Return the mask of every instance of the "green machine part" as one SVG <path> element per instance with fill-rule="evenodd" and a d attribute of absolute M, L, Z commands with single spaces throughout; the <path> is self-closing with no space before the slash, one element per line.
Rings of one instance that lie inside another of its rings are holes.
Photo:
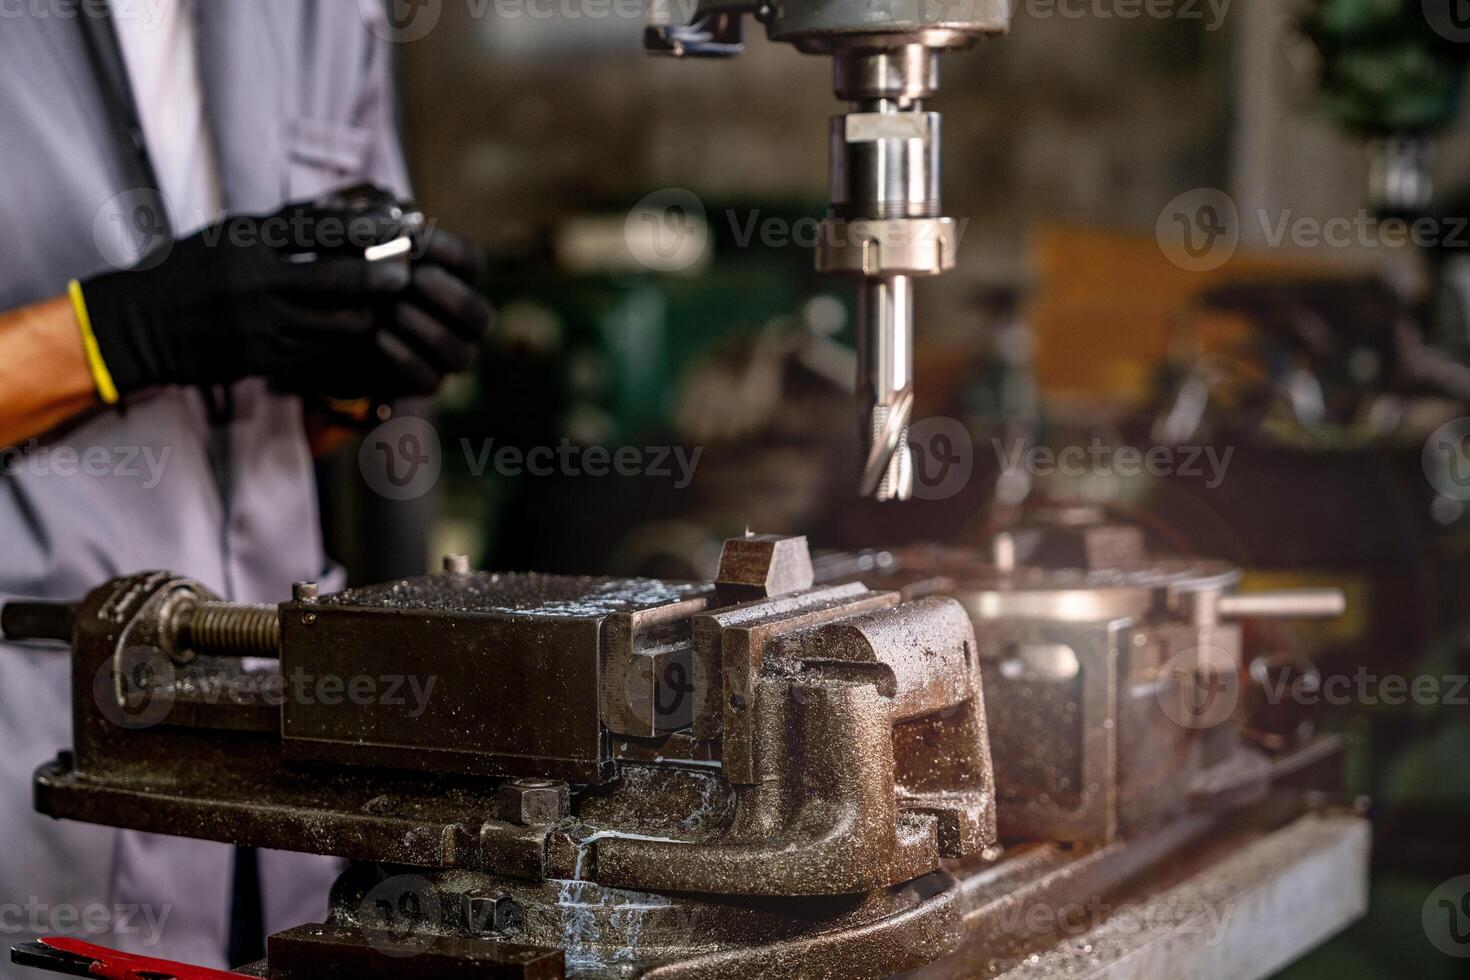
<path fill-rule="evenodd" d="M 1302 19 L 1301 28 L 1321 55 L 1320 93 L 1325 108 L 1338 124 L 1350 132 L 1370 138 L 1427 136 L 1451 123 L 1460 110 L 1466 63 L 1470 56 L 1470 24 L 1456 21 L 1459 0 L 1313 0 Z"/>

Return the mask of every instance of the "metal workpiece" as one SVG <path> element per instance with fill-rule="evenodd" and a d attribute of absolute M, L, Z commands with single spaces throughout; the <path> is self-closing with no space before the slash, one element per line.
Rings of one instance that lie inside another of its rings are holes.
<path fill-rule="evenodd" d="M 722 600 L 729 603 L 776 597 L 810 589 L 813 583 L 814 571 L 806 539 L 802 536 L 758 535 L 747 532 L 743 537 L 728 539 L 723 545 L 715 580 L 715 587 Z"/>

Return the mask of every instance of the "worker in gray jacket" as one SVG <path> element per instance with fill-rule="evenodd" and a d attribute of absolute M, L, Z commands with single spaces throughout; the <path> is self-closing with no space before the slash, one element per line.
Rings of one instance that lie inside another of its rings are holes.
<path fill-rule="evenodd" d="M 475 253 L 456 237 L 433 230 L 413 263 L 372 262 L 348 249 L 312 254 L 312 242 L 279 242 L 220 224 L 226 216 L 268 218 L 287 205 L 365 180 L 406 194 L 405 167 L 393 128 L 387 9 L 370 0 L 35 0 L 0 11 L 0 228 L 0 598 L 74 598 L 113 575 L 154 568 L 182 571 L 235 601 L 276 602 L 297 579 L 333 580 L 322 547 L 301 395 L 314 383 L 331 395 L 405 396 L 430 393 L 447 373 L 467 368 L 489 322 L 490 309 L 475 290 Z M 32 771 L 70 741 L 69 663 L 54 650 L 10 644 L 0 650 L 0 938 L 6 946 L 44 932 L 208 966 L 226 966 L 236 861 L 231 847 L 48 820 L 31 811 Z M 264 852 L 258 860 L 267 929 L 320 919 L 333 862 Z"/>

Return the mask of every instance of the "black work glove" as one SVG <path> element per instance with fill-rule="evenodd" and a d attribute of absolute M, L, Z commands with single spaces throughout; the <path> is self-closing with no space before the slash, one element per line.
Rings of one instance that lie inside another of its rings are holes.
<path fill-rule="evenodd" d="M 381 323 L 381 312 L 394 294 L 406 293 L 413 276 L 403 261 L 372 262 L 349 255 L 331 255 L 304 263 L 256 236 L 235 235 L 216 226 L 174 244 L 166 257 L 149 268 L 105 274 L 80 283 L 87 314 L 103 362 L 121 394 L 155 385 L 224 383 L 255 375 L 274 377 L 295 373 L 303 364 L 372 345 Z M 253 220 L 234 218 L 225 223 L 239 228 Z"/>
<path fill-rule="evenodd" d="M 484 273 L 484 259 L 479 249 L 460 237 L 434 227 L 426 233 L 415 251 L 410 287 L 398 295 L 384 328 L 375 333 L 374 346 L 360 375 L 351 379 L 337 377 L 332 394 L 341 394 L 343 382 L 355 382 L 360 394 L 386 398 L 432 394 L 449 374 L 465 371 L 473 366 L 492 322 L 493 310 L 477 286 Z"/>

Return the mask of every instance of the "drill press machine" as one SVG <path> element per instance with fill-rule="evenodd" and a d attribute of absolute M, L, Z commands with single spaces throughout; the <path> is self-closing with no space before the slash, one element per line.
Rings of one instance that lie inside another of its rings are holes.
<path fill-rule="evenodd" d="M 938 275 L 955 265 L 958 237 L 954 221 L 940 215 L 940 116 L 924 104 L 939 91 L 938 53 L 970 46 L 981 36 L 1004 33 L 1010 22 L 1010 0 L 776 0 L 699 0 L 688 22 L 679 19 L 689 6 L 654 0 L 644 41 L 650 50 L 679 57 L 728 56 L 742 51 L 742 15 L 752 13 L 774 41 L 791 43 L 802 52 L 832 56 L 835 95 L 851 104 L 851 111 L 832 117 L 830 136 L 830 208 L 816 251 L 818 270 L 860 277 L 857 330 L 859 421 L 864 453 L 860 492 L 881 500 L 906 500 L 913 495 L 913 470 L 907 435 L 913 404 L 914 277 Z"/>

